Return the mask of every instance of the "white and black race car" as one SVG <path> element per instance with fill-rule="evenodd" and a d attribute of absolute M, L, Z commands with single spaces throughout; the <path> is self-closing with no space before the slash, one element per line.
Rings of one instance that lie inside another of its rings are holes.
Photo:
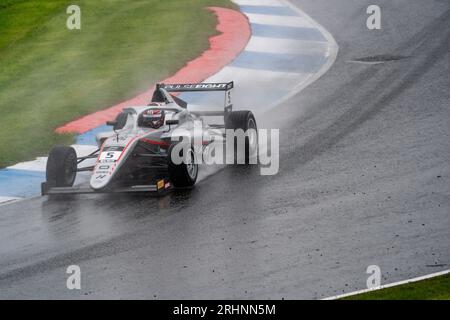
<path fill-rule="evenodd" d="M 164 193 L 174 187 L 184 188 L 193 186 L 196 182 L 199 170 L 198 159 L 208 151 L 208 145 L 214 142 L 226 143 L 226 129 L 242 129 L 245 133 L 244 164 L 257 155 L 257 127 L 255 118 L 251 111 L 232 111 L 231 96 L 234 82 L 224 83 L 173 84 L 157 84 L 151 102 L 146 106 L 138 106 L 126 108 L 107 124 L 113 127 L 113 131 L 101 133 L 96 136 L 98 147 L 96 151 L 86 156 L 78 157 L 74 148 L 66 146 L 55 146 L 49 154 L 46 170 L 46 181 L 42 185 L 42 194 L 60 194 L 110 192 L 151 192 Z M 201 92 L 204 91 L 225 91 L 225 105 L 223 111 L 200 110 L 193 111 L 190 105 L 171 92 Z M 77 172 L 91 171 L 89 187 L 73 187 Z M 222 124 L 206 124 L 203 119 L 208 116 L 223 118 Z M 89 159 L 96 159 L 93 165 L 82 165 Z M 175 161 L 174 154 L 183 161 Z"/>

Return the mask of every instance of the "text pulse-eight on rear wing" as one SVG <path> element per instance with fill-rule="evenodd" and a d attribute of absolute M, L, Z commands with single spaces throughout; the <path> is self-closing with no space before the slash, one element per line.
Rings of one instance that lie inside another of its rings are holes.
<path fill-rule="evenodd" d="M 232 110 L 231 91 L 234 86 L 234 82 L 233 81 L 226 83 L 212 83 L 178 84 L 158 84 L 156 88 L 161 88 L 169 92 L 198 92 L 219 91 L 223 91 L 225 94 L 224 107 L 224 111 L 216 112 L 218 111 L 212 111 L 192 112 L 203 115 L 210 116 L 224 115 L 224 113 L 231 112 Z"/>
<path fill-rule="evenodd" d="M 160 84 L 159 86 L 164 89 L 168 92 L 181 92 L 204 91 L 227 91 L 233 89 L 233 81 L 228 83 L 207 83 L 185 84 Z"/>

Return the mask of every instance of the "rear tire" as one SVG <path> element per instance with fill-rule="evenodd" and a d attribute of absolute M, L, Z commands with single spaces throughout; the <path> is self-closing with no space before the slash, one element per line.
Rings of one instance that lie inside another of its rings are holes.
<path fill-rule="evenodd" d="M 195 160 L 196 158 L 194 150 L 192 146 L 185 148 L 180 148 L 179 152 L 179 156 L 183 158 L 183 162 L 179 164 L 175 164 L 172 160 L 172 152 L 175 147 L 180 144 L 172 144 L 168 151 L 168 170 L 170 179 L 174 186 L 178 188 L 185 188 L 192 187 L 196 182 L 198 174 L 198 165 Z M 188 150 L 186 155 L 182 154 L 186 149 Z"/>
<path fill-rule="evenodd" d="M 52 149 L 50 153 L 47 161 L 46 172 L 46 178 L 47 182 L 50 186 L 57 187 L 69 187 L 73 186 L 76 177 L 77 169 L 77 158 L 76 151 L 71 147 L 61 146 L 57 146 Z"/>
<path fill-rule="evenodd" d="M 234 130 L 241 129 L 246 133 L 245 141 L 244 162 L 246 164 L 250 164 L 250 162 L 257 163 L 258 155 L 258 142 L 257 127 L 255 118 L 252 112 L 244 110 L 245 111 L 236 111 L 230 112 L 227 116 L 225 120 L 225 128 Z M 234 146 L 234 156 L 235 162 L 236 164 L 238 159 L 237 154 L 237 140 L 235 137 Z M 254 130 L 247 131 L 252 128 Z"/>

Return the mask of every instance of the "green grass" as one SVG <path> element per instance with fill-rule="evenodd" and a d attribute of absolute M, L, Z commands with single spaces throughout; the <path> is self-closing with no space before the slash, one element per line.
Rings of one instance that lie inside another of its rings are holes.
<path fill-rule="evenodd" d="M 234 7 L 229 0 L 198 0 L 194 1 L 178 0 L 79 0 L 75 1 L 59 0 L 1 0 L 0 8 L 0 168 L 44 154 L 55 144 L 73 142 L 73 135 L 58 135 L 54 133 L 55 128 L 71 120 L 130 98 L 148 88 L 152 84 L 172 74 L 208 47 L 208 38 L 216 33 L 214 14 L 204 9 L 208 6 Z M 67 30 L 66 25 L 66 7 L 72 3 L 81 7 L 81 30 Z"/>
<path fill-rule="evenodd" d="M 362 294 L 352 296 L 344 298 L 344 300 L 450 300 L 450 274 L 446 274 L 446 275 L 408 284 L 393 287 Z"/>

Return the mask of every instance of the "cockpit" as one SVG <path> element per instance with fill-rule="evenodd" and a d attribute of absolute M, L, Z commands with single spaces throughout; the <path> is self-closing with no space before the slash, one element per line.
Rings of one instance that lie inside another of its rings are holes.
<path fill-rule="evenodd" d="M 164 125 L 166 120 L 170 120 L 176 114 L 178 110 L 170 108 L 159 107 L 155 106 L 156 107 L 149 108 L 141 112 L 138 117 L 137 125 L 140 127 L 147 128 L 158 129 Z"/>

